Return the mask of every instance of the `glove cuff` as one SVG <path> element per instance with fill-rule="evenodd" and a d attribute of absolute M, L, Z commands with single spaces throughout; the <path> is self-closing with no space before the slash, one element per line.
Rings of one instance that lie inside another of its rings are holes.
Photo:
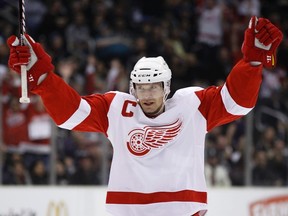
<path fill-rule="evenodd" d="M 38 85 L 46 78 L 48 72 L 50 72 L 54 70 L 54 66 L 51 63 L 48 65 L 43 66 L 41 63 L 41 65 L 36 63 L 28 72 L 28 84 L 29 90 L 33 90 Z M 45 68 L 45 71 L 42 71 L 40 68 Z"/>

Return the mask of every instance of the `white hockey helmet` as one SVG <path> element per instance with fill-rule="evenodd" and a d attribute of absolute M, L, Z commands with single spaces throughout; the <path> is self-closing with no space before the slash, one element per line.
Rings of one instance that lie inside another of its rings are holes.
<path fill-rule="evenodd" d="M 172 74 L 170 69 L 165 61 L 162 56 L 157 56 L 159 57 L 142 57 L 135 65 L 130 75 L 130 94 L 136 96 L 135 93 L 134 84 L 140 84 L 163 82 L 165 99 L 165 101 L 170 92 L 170 86 Z"/>

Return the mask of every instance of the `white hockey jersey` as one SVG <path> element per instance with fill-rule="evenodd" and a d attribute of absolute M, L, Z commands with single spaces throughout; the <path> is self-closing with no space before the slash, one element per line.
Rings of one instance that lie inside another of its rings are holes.
<path fill-rule="evenodd" d="M 48 112 L 59 127 L 73 130 L 102 132 L 108 137 L 113 146 L 113 156 L 107 194 L 107 211 L 116 216 L 165 216 L 169 215 L 178 216 L 190 216 L 197 212 L 204 215 L 207 210 L 207 195 L 204 174 L 204 145 L 206 133 L 214 127 L 230 122 L 248 113 L 255 105 L 260 87 L 262 66 L 253 67 L 241 60 L 232 70 L 223 86 L 214 86 L 204 89 L 197 87 L 190 87 L 178 90 L 171 99 L 167 100 L 165 107 L 165 112 L 155 118 L 147 118 L 133 96 L 127 93 L 111 92 L 101 95 L 97 94 L 81 97 L 71 88 L 63 82 L 61 78 L 52 73 L 33 92 L 41 96 Z"/>

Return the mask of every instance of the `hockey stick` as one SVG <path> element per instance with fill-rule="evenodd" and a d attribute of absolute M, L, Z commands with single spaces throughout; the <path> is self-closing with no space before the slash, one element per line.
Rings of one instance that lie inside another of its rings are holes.
<path fill-rule="evenodd" d="M 30 99 L 28 96 L 27 77 L 27 70 L 26 65 L 21 65 L 21 97 L 19 100 L 20 103 L 30 103 Z M 25 0 L 19 0 L 19 25 L 20 41 L 20 45 L 23 46 L 24 44 L 24 35 L 26 31 L 25 20 Z"/>

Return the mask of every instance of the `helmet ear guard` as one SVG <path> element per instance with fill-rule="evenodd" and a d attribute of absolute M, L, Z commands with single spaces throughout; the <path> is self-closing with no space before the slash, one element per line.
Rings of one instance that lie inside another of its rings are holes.
<path fill-rule="evenodd" d="M 162 56 L 157 56 L 159 57 L 142 57 L 135 65 L 130 75 L 130 94 L 131 94 L 137 98 L 134 86 L 134 84 L 163 82 L 164 92 L 164 101 L 166 100 L 170 92 L 170 86 L 172 74 L 170 69 L 165 61 Z"/>
<path fill-rule="evenodd" d="M 132 80 L 130 80 L 129 87 L 129 93 L 135 97 L 136 98 L 137 98 L 135 90 L 134 83 L 133 84 Z"/>

